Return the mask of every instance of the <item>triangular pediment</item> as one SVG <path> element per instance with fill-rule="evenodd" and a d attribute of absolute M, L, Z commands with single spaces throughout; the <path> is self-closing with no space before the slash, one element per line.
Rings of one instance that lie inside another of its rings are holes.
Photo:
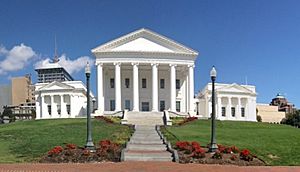
<path fill-rule="evenodd" d="M 255 95 L 255 93 L 247 88 L 242 86 L 235 83 L 222 87 L 218 88 L 217 91 L 222 92 L 240 93 L 245 93 L 252 94 L 254 93 Z"/>
<path fill-rule="evenodd" d="M 159 53 L 170 53 L 185 54 L 197 56 L 198 54 L 199 53 L 195 51 L 166 37 L 144 28 L 128 34 L 116 39 L 92 49 L 92 53 L 96 54 L 99 53 L 107 53 L 118 52 L 116 53 L 125 52 L 143 52 L 148 53 L 146 52 Z"/>
<path fill-rule="evenodd" d="M 60 82 L 55 81 L 53 82 L 48 84 L 40 88 L 38 91 L 54 90 L 71 90 L 75 88 L 73 87 L 68 85 Z"/>

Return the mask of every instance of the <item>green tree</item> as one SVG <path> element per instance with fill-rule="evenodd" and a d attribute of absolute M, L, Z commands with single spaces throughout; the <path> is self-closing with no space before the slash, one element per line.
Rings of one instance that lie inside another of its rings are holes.
<path fill-rule="evenodd" d="M 291 125 L 299 128 L 300 126 L 300 110 L 295 111 L 294 113 L 290 113 L 285 116 L 287 117 L 283 119 L 282 122 L 284 124 Z"/>

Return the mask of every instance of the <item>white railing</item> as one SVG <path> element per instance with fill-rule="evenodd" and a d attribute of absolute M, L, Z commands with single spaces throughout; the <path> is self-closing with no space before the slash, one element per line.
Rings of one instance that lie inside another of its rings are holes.
<path fill-rule="evenodd" d="M 172 124 L 172 120 L 171 120 L 169 115 L 169 111 L 165 110 L 164 111 L 164 117 L 163 115 L 164 124 L 167 125 L 171 126 Z"/>
<path fill-rule="evenodd" d="M 128 115 L 128 110 L 126 109 L 123 111 L 123 115 L 121 120 L 121 124 L 128 124 L 128 118 L 127 113 Z"/>

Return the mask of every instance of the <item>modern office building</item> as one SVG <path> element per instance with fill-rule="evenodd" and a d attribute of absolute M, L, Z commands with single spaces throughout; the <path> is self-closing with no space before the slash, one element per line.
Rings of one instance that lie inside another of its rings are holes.
<path fill-rule="evenodd" d="M 50 83 L 54 81 L 62 82 L 65 81 L 72 81 L 74 80 L 70 74 L 60 65 L 56 62 L 52 63 L 50 63 L 39 68 L 37 68 L 34 70 L 38 73 L 37 82 L 40 83 Z"/>

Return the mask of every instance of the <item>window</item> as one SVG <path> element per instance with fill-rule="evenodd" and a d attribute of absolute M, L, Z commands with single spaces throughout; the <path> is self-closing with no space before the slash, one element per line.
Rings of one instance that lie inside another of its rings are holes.
<path fill-rule="evenodd" d="M 48 110 L 48 114 L 51 115 L 51 105 L 49 105 L 47 106 Z"/>
<path fill-rule="evenodd" d="M 142 88 L 146 88 L 147 87 L 146 78 L 143 78 L 142 81 Z"/>
<path fill-rule="evenodd" d="M 180 112 L 180 101 L 176 101 L 176 111 L 179 112 Z"/>
<path fill-rule="evenodd" d="M 129 88 L 130 82 L 129 78 L 125 78 L 125 87 L 128 88 Z"/>
<path fill-rule="evenodd" d="M 231 107 L 231 113 L 232 117 L 235 117 L 235 107 Z"/>
<path fill-rule="evenodd" d="M 69 115 L 70 115 L 70 111 L 71 109 L 70 105 L 66 105 L 67 113 Z"/>
<path fill-rule="evenodd" d="M 142 111 L 149 111 L 149 102 L 142 102 Z"/>
<path fill-rule="evenodd" d="M 130 110 L 130 100 L 125 100 L 125 109 Z"/>
<path fill-rule="evenodd" d="M 111 78 L 110 81 L 110 88 L 114 88 L 114 84 L 115 84 L 114 78 Z"/>
<path fill-rule="evenodd" d="M 178 79 L 176 79 L 176 89 L 180 89 L 180 80 Z"/>
<path fill-rule="evenodd" d="M 110 100 L 110 111 L 114 111 L 115 109 L 115 100 Z"/>
<path fill-rule="evenodd" d="M 224 107 L 222 107 L 222 116 L 225 117 L 226 113 L 226 108 Z"/>
<path fill-rule="evenodd" d="M 163 89 L 165 88 L 165 80 L 164 79 L 160 79 L 160 88 Z"/>
<path fill-rule="evenodd" d="M 244 117 L 245 117 L 245 108 L 243 106 L 241 109 L 241 116 Z"/>
<path fill-rule="evenodd" d="M 160 102 L 160 111 L 164 111 L 165 109 L 165 102 L 166 101 L 162 100 Z"/>

